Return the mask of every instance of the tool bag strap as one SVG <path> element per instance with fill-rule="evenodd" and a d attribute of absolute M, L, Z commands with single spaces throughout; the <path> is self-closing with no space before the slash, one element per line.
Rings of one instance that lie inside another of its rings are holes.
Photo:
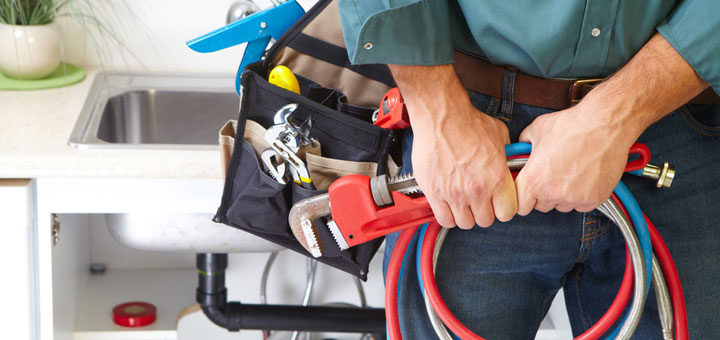
<path fill-rule="evenodd" d="M 351 65 L 345 46 L 340 46 L 312 36 L 307 34 L 303 33 L 303 29 L 333 2 L 332 0 L 320 0 L 273 45 L 268 51 L 264 60 L 267 64 L 272 61 L 281 49 L 287 47 L 291 47 L 299 52 L 333 64 L 337 66 L 349 69 L 361 75 L 385 84 L 390 87 L 395 87 L 396 85 L 387 65 L 381 64 Z M 332 8 L 328 8 L 327 10 L 337 11 L 334 3 Z"/>

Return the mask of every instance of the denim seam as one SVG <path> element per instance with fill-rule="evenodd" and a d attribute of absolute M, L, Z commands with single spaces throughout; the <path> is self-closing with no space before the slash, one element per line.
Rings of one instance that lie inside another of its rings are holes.
<path fill-rule="evenodd" d="M 700 134 L 705 136 L 714 137 L 720 136 L 720 127 L 712 128 L 714 127 L 709 127 L 705 126 L 693 118 L 690 114 L 689 110 L 684 106 L 683 106 L 677 110 L 680 112 L 682 118 L 689 127 Z"/>
<path fill-rule="evenodd" d="M 612 226 L 609 224 L 602 224 L 601 226 L 591 232 L 587 234 L 583 235 L 581 241 L 587 241 L 595 239 L 609 232 Z M 597 222 L 598 221 L 595 220 L 591 221 L 586 222 L 589 224 Z"/>
<path fill-rule="evenodd" d="M 496 117 L 499 104 L 499 100 L 497 98 L 493 97 L 492 97 L 489 103 L 485 113 L 493 117 Z"/>
<path fill-rule="evenodd" d="M 589 256 L 590 250 L 593 242 L 591 241 L 596 237 L 587 237 L 595 234 L 597 230 L 589 231 L 592 223 L 597 223 L 597 219 L 591 219 L 587 214 L 583 214 L 583 230 L 582 235 L 580 241 L 581 242 L 579 255 L 578 262 L 583 263 Z"/>
<path fill-rule="evenodd" d="M 583 221 L 582 222 L 582 227 L 581 234 L 579 238 L 580 243 L 579 248 L 577 261 L 578 260 L 579 263 L 581 258 L 582 258 L 582 254 L 584 250 L 584 246 L 583 237 L 586 233 L 586 229 L 587 225 L 586 223 L 587 213 L 583 213 L 582 216 Z"/>
<path fill-rule="evenodd" d="M 581 271 L 577 270 L 575 274 L 575 278 L 576 294 L 577 298 L 580 317 L 583 324 L 583 327 L 586 331 L 590 327 L 588 322 L 589 316 L 585 314 L 587 314 L 582 301 L 580 285 L 580 276 Z"/>
<path fill-rule="evenodd" d="M 584 252 L 579 260 L 582 264 L 583 263 L 588 259 L 593 242 L 593 240 L 595 239 L 591 238 L 586 241 L 583 242 Z"/>
<path fill-rule="evenodd" d="M 545 311 L 547 306 L 554 294 L 546 294 L 543 298 L 543 299 L 540 305 L 540 311 Z M 536 328 L 539 328 L 540 325 L 545 316 L 543 313 L 539 313 L 537 317 L 535 325 Z"/>

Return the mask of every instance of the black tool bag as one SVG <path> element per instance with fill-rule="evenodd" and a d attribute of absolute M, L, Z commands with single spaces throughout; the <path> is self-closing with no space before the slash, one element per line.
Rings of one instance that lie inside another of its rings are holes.
<path fill-rule="evenodd" d="M 306 189 L 290 181 L 287 185 L 277 182 L 262 170 L 259 155 L 267 145 L 262 137 L 264 130 L 272 126 L 275 113 L 286 104 L 295 103 L 299 105 L 293 114 L 293 118 L 313 120 L 310 135 L 320 141 L 321 155 L 307 155 L 307 160 L 314 183 L 318 189 L 325 189 L 334 179 L 345 174 L 358 173 L 369 175 L 393 174 L 397 167 L 390 155 L 398 152 L 400 138 L 397 131 L 383 129 L 372 124 L 371 117 L 385 92 L 395 84 L 386 65 L 351 66 L 344 45 L 337 8 L 334 2 L 321 0 L 274 44 L 263 60 L 247 66 L 242 75 L 241 105 L 237 127 L 237 136 L 227 169 L 223 198 L 214 220 L 246 231 L 310 257 L 293 236 L 287 221 L 288 212 L 294 202 L 328 191 Z M 377 240 L 341 252 L 322 219 L 317 221 L 319 236 L 325 248 L 323 257 L 319 261 L 365 279 L 368 271 L 368 265 L 383 240 Z M 301 95 L 273 85 L 267 81 L 269 72 L 275 65 L 285 65 L 295 73 L 300 85 Z"/>

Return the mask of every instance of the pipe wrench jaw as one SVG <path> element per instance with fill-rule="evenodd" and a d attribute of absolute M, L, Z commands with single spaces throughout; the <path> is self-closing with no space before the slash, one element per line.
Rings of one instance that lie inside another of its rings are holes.
<path fill-rule="evenodd" d="M 301 239 L 305 242 L 300 242 L 303 247 L 315 258 L 321 257 L 323 253 L 323 248 L 322 244 L 319 239 L 318 232 L 313 222 L 309 219 L 305 219 L 301 221 L 302 231 L 303 238 Z"/>
<path fill-rule="evenodd" d="M 342 233 L 337 225 L 334 220 L 329 220 L 327 224 L 327 226 L 333 237 L 341 250 L 345 250 L 349 248 L 350 247 L 346 241 Z"/>
<path fill-rule="evenodd" d="M 289 213 L 288 220 L 291 230 L 301 246 L 306 250 L 314 257 L 319 257 L 323 255 L 324 248 L 319 236 L 317 227 L 314 222 L 319 218 L 331 215 L 329 199 L 328 194 L 322 194 L 304 199 L 294 204 Z"/>

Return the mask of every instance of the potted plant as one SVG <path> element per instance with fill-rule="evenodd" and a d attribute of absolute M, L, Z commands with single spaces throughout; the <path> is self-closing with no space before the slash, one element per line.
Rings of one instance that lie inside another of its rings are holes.
<path fill-rule="evenodd" d="M 0 71 L 9 77 L 21 79 L 38 79 L 50 75 L 60 64 L 62 57 L 60 35 L 57 28 L 53 22 L 59 10 L 71 0 L 0 0 Z"/>
<path fill-rule="evenodd" d="M 63 57 L 63 49 L 60 34 L 69 22 L 80 29 L 84 36 L 80 39 L 88 39 L 96 46 L 93 50 L 101 61 L 111 61 L 116 55 L 125 60 L 128 56 L 142 63 L 132 51 L 128 49 L 123 38 L 115 28 L 121 23 L 125 23 L 128 27 L 142 27 L 142 23 L 138 21 L 130 7 L 122 0 L 0 0 L 0 73 L 20 81 L 43 78 L 53 73 L 60 66 L 65 71 L 68 67 L 78 68 L 68 64 L 60 64 Z M 58 27 L 56 21 L 61 18 L 68 20 Z"/>

